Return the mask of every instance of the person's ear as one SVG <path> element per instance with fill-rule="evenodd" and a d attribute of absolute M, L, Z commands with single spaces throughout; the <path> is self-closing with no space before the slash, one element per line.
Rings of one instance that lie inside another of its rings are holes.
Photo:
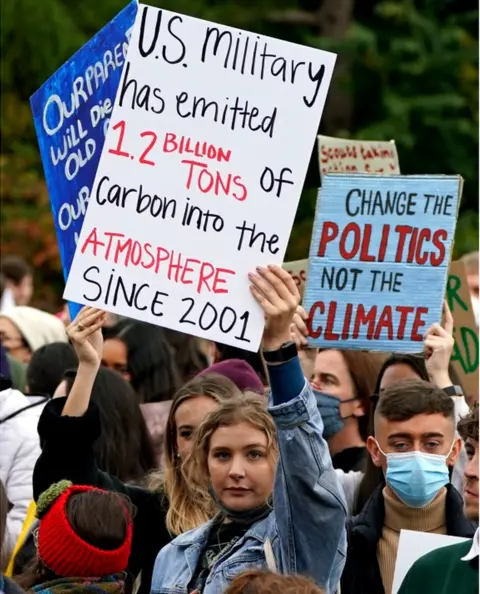
<path fill-rule="evenodd" d="M 462 450 L 463 446 L 463 441 L 460 437 L 456 437 L 453 443 L 452 449 L 450 454 L 447 459 L 447 465 L 450 466 L 454 466 Z"/>
<path fill-rule="evenodd" d="M 359 399 L 353 402 L 354 406 L 354 408 L 352 414 L 355 417 L 360 417 L 365 416 L 366 412 L 364 402 L 363 404 L 362 400 Z"/>
<path fill-rule="evenodd" d="M 370 454 L 373 464 L 377 467 L 382 467 L 382 457 L 381 459 L 382 454 L 376 440 L 373 436 L 369 436 L 367 440 L 367 448 Z"/>

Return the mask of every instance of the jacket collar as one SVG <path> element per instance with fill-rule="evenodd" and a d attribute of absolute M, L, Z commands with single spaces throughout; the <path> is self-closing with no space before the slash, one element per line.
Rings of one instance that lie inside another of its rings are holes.
<path fill-rule="evenodd" d="M 199 527 L 182 534 L 174 539 L 172 543 L 176 546 L 184 548 L 195 546 L 202 549 L 205 545 L 213 525 L 220 520 L 220 516 L 218 515 Z M 267 517 L 251 526 L 248 530 L 245 536 L 253 538 L 262 543 L 268 538 L 272 538 L 272 533 L 275 523 L 274 513 L 272 512 Z"/>
<path fill-rule="evenodd" d="M 359 536 L 364 538 L 370 547 L 376 547 L 382 535 L 385 517 L 385 508 L 383 494 L 384 484 L 380 484 L 375 490 L 365 505 L 362 511 L 355 517 L 351 518 L 349 527 L 349 531 L 353 537 Z M 452 484 L 450 483 L 446 485 L 447 492 L 445 505 L 446 507 L 446 516 L 447 534 L 451 536 L 458 536 L 468 538 L 472 538 L 476 528 L 476 524 L 466 518 L 463 512 L 463 501 L 461 496 Z"/>

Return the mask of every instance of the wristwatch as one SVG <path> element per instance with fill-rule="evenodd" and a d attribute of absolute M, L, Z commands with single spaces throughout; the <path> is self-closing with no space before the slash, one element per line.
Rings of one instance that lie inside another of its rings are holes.
<path fill-rule="evenodd" d="M 280 363 L 288 361 L 296 357 L 298 353 L 295 341 L 291 340 L 282 344 L 280 348 L 274 351 L 267 351 L 263 350 L 263 357 L 267 363 Z"/>
<path fill-rule="evenodd" d="M 448 395 L 452 397 L 459 397 L 464 396 L 464 394 L 463 390 L 460 386 L 456 385 L 451 385 L 444 388 L 443 389 L 444 392 Z"/>

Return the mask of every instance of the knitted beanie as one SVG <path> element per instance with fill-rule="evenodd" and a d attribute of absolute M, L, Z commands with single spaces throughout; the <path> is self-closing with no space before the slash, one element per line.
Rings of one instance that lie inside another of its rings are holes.
<path fill-rule="evenodd" d="M 123 572 L 126 570 L 131 550 L 132 530 L 132 520 L 126 508 L 125 513 L 128 524 L 126 538 L 119 548 L 111 550 L 103 550 L 84 541 L 73 529 L 69 522 L 65 508 L 68 500 L 72 494 L 90 491 L 106 492 L 89 486 L 75 486 L 68 481 L 61 481 L 52 486 L 39 497 L 37 508 L 37 514 L 40 519 L 37 548 L 39 557 L 45 566 L 59 577 L 100 577 Z"/>
<path fill-rule="evenodd" d="M 228 378 L 242 391 L 250 390 L 262 395 L 265 391 L 264 387 L 260 379 L 250 364 L 243 360 L 239 359 L 230 359 L 216 363 L 200 372 L 197 377 L 200 377 L 210 373 L 216 373 Z"/>
<path fill-rule="evenodd" d="M 32 352 L 44 345 L 54 342 L 68 342 L 64 324 L 58 318 L 53 315 L 38 309 L 27 306 L 16 306 L 3 311 L 0 315 L 10 320 L 18 329 L 30 348 Z"/>

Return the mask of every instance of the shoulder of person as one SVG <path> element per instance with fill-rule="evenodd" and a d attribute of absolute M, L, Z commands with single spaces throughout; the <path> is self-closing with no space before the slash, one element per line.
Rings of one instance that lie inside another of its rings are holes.
<path fill-rule="evenodd" d="M 413 565 L 410 571 L 418 572 L 433 571 L 438 572 L 441 567 L 445 567 L 453 563 L 458 562 L 470 551 L 472 544 L 472 539 L 458 543 L 441 547 L 433 550 L 419 558 Z"/>

